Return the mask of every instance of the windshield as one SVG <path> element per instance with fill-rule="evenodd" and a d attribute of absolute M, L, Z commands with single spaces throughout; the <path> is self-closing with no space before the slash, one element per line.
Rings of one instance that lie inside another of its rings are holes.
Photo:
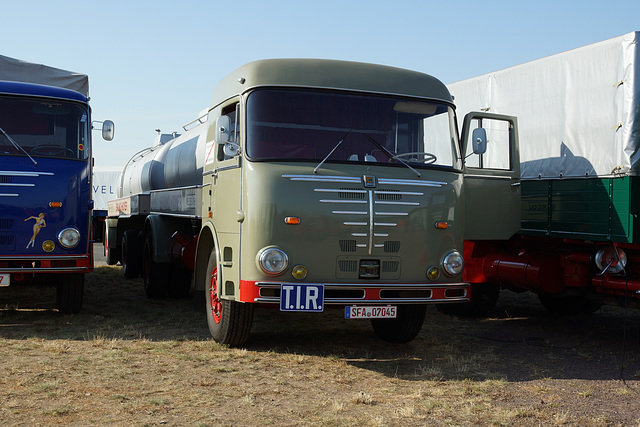
<path fill-rule="evenodd" d="M 253 160 L 298 160 L 319 162 L 360 162 L 417 167 L 437 166 L 460 169 L 453 109 L 445 104 L 410 99 L 332 92 L 264 89 L 250 93 L 247 102 L 247 155 Z"/>
<path fill-rule="evenodd" d="M 10 155 L 38 157 L 50 157 L 85 160 L 90 157 L 89 146 L 89 133 L 88 114 L 86 109 L 79 105 L 56 100 L 46 100 L 24 99 L 9 97 L 0 97 L 0 155 Z"/>

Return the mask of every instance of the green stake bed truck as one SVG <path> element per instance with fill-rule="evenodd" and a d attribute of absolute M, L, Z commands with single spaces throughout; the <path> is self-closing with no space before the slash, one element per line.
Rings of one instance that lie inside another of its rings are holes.
<path fill-rule="evenodd" d="M 210 107 L 180 135 L 159 135 L 157 144 L 134 156 L 123 169 L 119 199 L 109 202 L 106 248 L 110 265 L 121 261 L 126 277 L 142 275 L 147 295 L 154 298 L 204 291 L 210 332 L 218 342 L 240 346 L 249 336 L 255 305 L 270 305 L 289 312 L 320 312 L 329 307 L 340 307 L 349 319 L 370 319 L 377 336 L 390 342 L 406 342 L 416 337 L 422 326 L 427 303 L 468 303 L 470 285 L 462 279 L 466 211 L 477 212 L 467 230 L 478 239 L 507 239 L 519 229 L 519 200 L 516 119 L 482 112 L 468 115 L 463 133 L 474 123 L 492 124 L 503 137 L 500 156 L 506 167 L 498 171 L 465 171 L 452 97 L 444 84 L 427 74 L 384 66 L 331 60 L 276 59 L 253 62 L 233 71 L 215 87 Z M 472 151 L 482 153 L 493 130 L 475 130 Z M 511 211 L 495 203 L 511 198 Z"/>
<path fill-rule="evenodd" d="M 640 301 L 640 180 L 640 67 L 639 31 L 612 39 L 453 84 L 448 85 L 460 112 L 476 110 L 496 112 L 506 111 L 518 117 L 519 125 L 522 189 L 522 231 L 507 242 L 468 241 L 465 247 L 465 279 L 472 283 L 475 309 L 485 309 L 495 301 L 499 287 L 517 291 L 528 290 L 538 294 L 543 305 L 552 312 L 591 312 L 606 304 L 637 306 Z"/>

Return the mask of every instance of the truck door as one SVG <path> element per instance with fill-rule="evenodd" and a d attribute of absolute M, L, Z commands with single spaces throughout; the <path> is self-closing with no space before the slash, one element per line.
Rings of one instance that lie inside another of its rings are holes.
<path fill-rule="evenodd" d="M 462 151 L 465 155 L 464 170 L 465 240 L 507 240 L 520 229 L 521 220 L 520 201 L 520 167 L 518 145 L 517 120 L 515 117 L 488 113 L 470 112 L 465 117 L 462 130 Z"/>
<path fill-rule="evenodd" d="M 217 142 L 215 146 L 215 174 L 212 185 L 212 198 L 213 222 L 216 228 L 219 245 L 218 249 L 221 256 L 221 265 L 218 266 L 220 277 L 226 285 L 220 289 L 220 294 L 230 296 L 233 288 L 239 284 L 240 270 L 240 241 L 241 225 L 243 220 L 242 211 L 242 158 L 240 154 L 240 141 L 239 104 L 235 103 L 222 109 L 222 116 L 226 119 L 216 123 L 216 132 L 227 133 L 225 137 L 217 136 Z"/>

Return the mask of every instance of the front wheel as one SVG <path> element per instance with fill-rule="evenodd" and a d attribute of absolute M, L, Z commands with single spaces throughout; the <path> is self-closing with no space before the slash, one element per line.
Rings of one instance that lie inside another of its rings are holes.
<path fill-rule="evenodd" d="M 393 319 L 371 319 L 371 323 L 375 333 L 382 340 L 392 343 L 406 343 L 414 339 L 418 334 L 422 327 L 426 313 L 426 305 L 399 305 L 397 312 L 397 317 Z"/>
<path fill-rule="evenodd" d="M 58 274 L 56 286 L 56 307 L 62 314 L 76 314 L 80 313 L 83 304 L 84 282 L 84 273 L 66 273 L 64 274 Z"/>
<path fill-rule="evenodd" d="M 253 318 L 253 314 L 254 308 L 253 304 L 236 302 L 237 301 L 224 300 L 220 298 L 218 276 L 217 262 L 215 252 L 212 251 L 209 258 L 206 277 L 208 282 L 205 288 L 206 309 L 207 313 L 207 320 L 210 332 L 215 341 L 224 344 L 231 346 L 238 346 L 244 344 L 248 339 Z"/>

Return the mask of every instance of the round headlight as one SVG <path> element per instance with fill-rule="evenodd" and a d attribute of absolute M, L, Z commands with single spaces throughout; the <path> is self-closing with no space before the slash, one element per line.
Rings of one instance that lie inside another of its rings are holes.
<path fill-rule="evenodd" d="M 464 267 L 464 261 L 463 257 L 460 253 L 456 251 L 452 251 L 446 255 L 443 259 L 443 268 L 446 273 L 451 276 L 457 275 L 461 273 Z"/>
<path fill-rule="evenodd" d="M 267 274 L 272 275 L 276 275 L 280 274 L 286 270 L 288 266 L 288 257 L 282 250 L 275 248 L 267 248 L 262 251 L 259 255 L 259 264 L 261 269 Z"/>
<path fill-rule="evenodd" d="M 59 232 L 57 238 L 60 245 L 67 249 L 71 249 L 77 246 L 80 240 L 80 233 L 77 229 L 73 228 L 66 228 Z"/>

